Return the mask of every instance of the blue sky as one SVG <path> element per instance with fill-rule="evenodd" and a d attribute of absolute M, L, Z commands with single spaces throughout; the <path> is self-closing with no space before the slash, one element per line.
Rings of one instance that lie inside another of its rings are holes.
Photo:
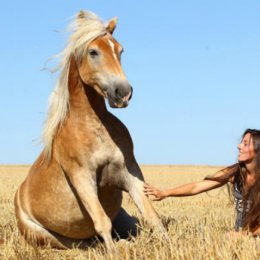
<path fill-rule="evenodd" d="M 118 23 L 113 36 L 123 45 L 124 51 L 122 58 L 122 64 L 128 80 L 134 89 L 134 95 L 128 107 L 120 110 L 110 109 L 128 128 L 134 141 L 136 158 L 139 164 L 179 164 L 228 165 L 236 162 L 238 144 L 243 131 L 247 128 L 260 129 L 259 111 L 260 83 L 260 1 L 229 0 L 163 1 L 101 1 L 97 0 L 93 1 L 25 1 L 6 1 L 1 4 L 0 19 L 1 26 L 0 99 L 0 164 L 32 164 L 44 147 L 33 141 L 40 135 L 46 115 L 48 99 L 55 85 L 49 72 L 42 71 L 48 58 L 62 51 L 67 35 L 54 32 L 64 30 L 70 21 L 66 19 L 78 13 L 81 9 L 93 11 L 106 21 L 118 16 Z"/>

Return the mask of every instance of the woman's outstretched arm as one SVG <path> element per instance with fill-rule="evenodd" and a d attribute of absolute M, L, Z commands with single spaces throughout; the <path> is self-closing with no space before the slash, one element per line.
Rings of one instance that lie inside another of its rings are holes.
<path fill-rule="evenodd" d="M 227 183 L 230 179 L 224 177 L 228 174 L 222 171 L 220 171 L 212 177 L 215 179 L 208 180 L 208 179 L 198 182 L 186 184 L 172 189 L 164 190 L 160 190 L 154 187 L 147 183 L 144 186 L 144 193 L 147 195 L 151 195 L 156 196 L 152 199 L 155 201 L 159 201 L 167 197 L 173 196 L 174 197 L 191 196 L 217 188 L 222 186 Z"/>

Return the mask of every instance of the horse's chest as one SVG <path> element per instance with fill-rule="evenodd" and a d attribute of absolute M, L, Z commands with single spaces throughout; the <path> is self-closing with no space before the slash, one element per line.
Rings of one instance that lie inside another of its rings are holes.
<path fill-rule="evenodd" d="M 97 183 L 100 188 L 111 187 L 117 187 L 118 183 L 125 168 L 125 160 L 123 154 L 119 148 L 118 147 L 108 146 L 102 147 L 101 145 L 100 149 L 97 149 L 91 156 L 91 162 L 90 162 L 96 169 Z"/>
<path fill-rule="evenodd" d="M 120 140 L 116 143 L 110 136 L 107 132 L 108 131 L 101 131 L 101 133 L 96 134 L 94 145 L 89 155 L 92 163 L 98 165 L 99 167 L 103 165 L 114 165 L 118 167 L 123 166 L 125 162 L 124 156 L 122 151 L 125 144 Z"/>

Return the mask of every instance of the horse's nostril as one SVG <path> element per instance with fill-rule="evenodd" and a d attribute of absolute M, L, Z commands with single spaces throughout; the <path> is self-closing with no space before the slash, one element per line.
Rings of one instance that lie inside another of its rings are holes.
<path fill-rule="evenodd" d="M 119 90 L 118 87 L 115 91 L 116 96 L 119 96 Z"/>

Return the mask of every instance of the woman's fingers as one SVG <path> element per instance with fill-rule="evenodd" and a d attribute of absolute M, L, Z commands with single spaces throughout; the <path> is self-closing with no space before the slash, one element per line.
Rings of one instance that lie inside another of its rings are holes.
<path fill-rule="evenodd" d="M 143 192 L 147 195 L 156 195 L 156 193 L 152 191 L 145 191 Z"/>
<path fill-rule="evenodd" d="M 145 192 L 149 191 L 154 190 L 150 188 L 146 188 L 142 191 L 147 191 Z"/>
<path fill-rule="evenodd" d="M 145 183 L 143 187 L 146 189 L 154 188 L 154 187 L 147 183 Z"/>
<path fill-rule="evenodd" d="M 154 187 L 147 183 L 145 183 L 143 187 L 144 187 L 144 190 L 143 190 L 145 193 L 153 191 L 152 192 L 154 191 Z"/>
<path fill-rule="evenodd" d="M 238 238 L 242 235 L 241 234 L 240 232 L 232 231 L 228 231 L 230 232 L 226 233 L 226 236 L 229 238 Z"/>
<path fill-rule="evenodd" d="M 143 187 L 144 187 L 144 190 L 143 191 L 146 196 L 152 195 L 155 196 L 152 200 L 155 201 L 159 201 L 163 199 L 163 197 L 159 190 L 147 183 L 145 183 Z"/>
<path fill-rule="evenodd" d="M 162 200 L 162 199 L 163 198 L 155 197 L 151 200 L 155 201 L 159 201 Z"/>

